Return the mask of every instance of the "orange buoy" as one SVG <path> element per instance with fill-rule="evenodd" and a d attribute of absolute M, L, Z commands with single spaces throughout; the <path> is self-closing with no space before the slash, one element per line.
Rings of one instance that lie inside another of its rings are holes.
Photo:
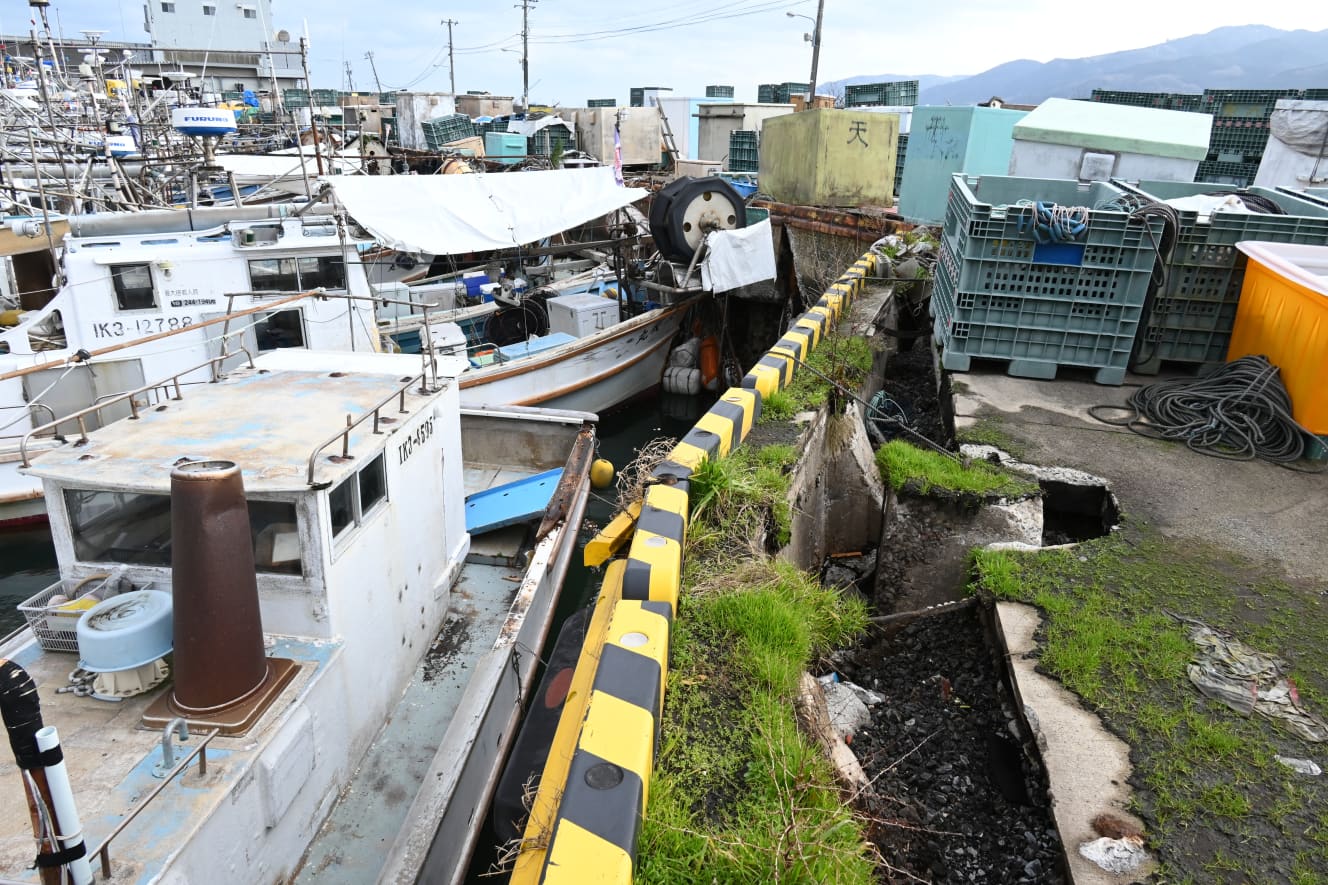
<path fill-rule="evenodd" d="M 702 383 L 708 387 L 718 378 L 719 370 L 719 347 L 716 338 L 712 335 L 703 339 L 700 346 L 700 367 Z"/>

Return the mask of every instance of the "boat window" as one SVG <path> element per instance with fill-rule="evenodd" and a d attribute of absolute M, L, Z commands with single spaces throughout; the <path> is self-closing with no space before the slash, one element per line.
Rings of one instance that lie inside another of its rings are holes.
<path fill-rule="evenodd" d="M 262 315 L 254 324 L 257 348 L 260 353 L 282 348 L 305 346 L 302 316 L 302 310 L 293 308 Z"/>
<path fill-rule="evenodd" d="M 347 480 L 332 490 L 329 496 L 332 537 L 338 537 L 344 531 L 355 524 L 355 504 L 354 500 L 356 489 L 356 481 L 352 478 Z"/>
<path fill-rule="evenodd" d="M 361 513 L 367 513 L 375 506 L 386 497 L 385 456 L 381 453 L 359 472 L 360 505 Z"/>
<path fill-rule="evenodd" d="M 175 2 L 170 2 L 170 0 L 164 0 L 161 3 L 161 9 L 163 13 L 175 13 Z"/>
<path fill-rule="evenodd" d="M 251 284 L 255 291 L 295 291 L 299 289 L 299 281 L 296 261 L 292 258 L 271 258 L 267 259 L 254 259 L 249 261 Z"/>
<path fill-rule="evenodd" d="M 151 276 L 150 265 L 144 264 L 112 265 L 110 269 L 118 308 L 123 311 L 156 309 L 157 304 Z"/>
<path fill-rule="evenodd" d="M 216 5 L 208 5 L 204 4 L 203 7 L 203 16 L 215 16 L 216 12 Z"/>
<path fill-rule="evenodd" d="M 340 256 L 320 256 L 316 257 L 253 259 L 249 261 L 251 284 L 255 291 L 299 291 L 322 287 L 330 289 L 344 289 L 346 285 L 344 262 Z"/>
<path fill-rule="evenodd" d="M 320 287 L 331 289 L 343 289 L 346 285 L 343 259 L 337 256 L 299 258 L 300 286 L 305 289 Z"/>
<path fill-rule="evenodd" d="M 171 532 L 170 499 L 168 495 L 76 489 L 67 489 L 65 495 L 76 559 L 88 562 L 109 562 L 166 567 L 171 566 Z M 256 570 L 265 573 L 300 575 L 302 570 L 296 506 L 291 502 L 249 500 L 248 506 Z"/>

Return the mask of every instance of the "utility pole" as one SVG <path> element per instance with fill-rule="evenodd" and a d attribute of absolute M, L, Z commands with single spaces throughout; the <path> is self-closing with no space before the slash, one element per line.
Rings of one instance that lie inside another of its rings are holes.
<path fill-rule="evenodd" d="M 377 90 L 381 95 L 382 91 L 381 83 L 379 79 L 374 61 L 374 55 L 372 51 L 367 51 L 365 54 L 365 58 L 369 61 Z"/>
<path fill-rule="evenodd" d="M 442 22 L 448 29 L 448 46 L 449 68 L 449 76 L 451 92 L 456 95 L 455 76 L 454 58 L 453 51 L 453 26 L 460 23 L 454 20 L 449 19 Z"/>
<path fill-rule="evenodd" d="M 529 28 L 528 15 L 530 8 L 539 0 L 522 0 L 520 7 L 523 13 L 522 45 L 523 93 L 522 106 L 528 113 L 529 103 L 528 99 L 529 87 L 529 69 L 528 46 Z"/>
<path fill-rule="evenodd" d="M 821 43 L 822 27 L 824 7 L 824 0 L 818 0 L 818 7 L 812 42 L 813 48 L 808 101 L 808 108 L 816 107 L 815 103 L 819 54 Z"/>
<path fill-rule="evenodd" d="M 348 60 L 344 62 L 346 80 L 349 93 L 350 92 L 355 92 L 351 62 Z"/>

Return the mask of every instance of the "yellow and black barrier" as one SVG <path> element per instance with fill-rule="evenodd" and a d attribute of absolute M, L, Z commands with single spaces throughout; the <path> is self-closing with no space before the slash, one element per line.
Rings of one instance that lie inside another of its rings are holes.
<path fill-rule="evenodd" d="M 737 388 L 728 389 L 658 466 L 636 513 L 621 514 L 590 544 L 585 558 L 603 562 L 632 537 L 627 558 L 610 560 L 529 820 L 511 880 L 512 885 L 605 883 L 623 885 L 631 882 L 636 848 L 657 749 L 667 670 L 669 633 L 680 590 L 689 506 L 689 477 L 702 462 L 727 455 L 745 439 L 759 418 L 762 399 L 792 383 L 799 366 L 842 318 L 875 267 L 876 258 L 870 251 L 845 272 L 762 358 Z"/>

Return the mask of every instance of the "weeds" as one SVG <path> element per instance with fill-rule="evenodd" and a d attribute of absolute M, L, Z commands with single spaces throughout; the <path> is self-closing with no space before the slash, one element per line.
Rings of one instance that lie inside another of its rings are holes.
<path fill-rule="evenodd" d="M 1328 863 L 1328 828 L 1319 829 L 1312 815 L 1328 798 L 1328 791 L 1318 780 L 1299 777 L 1273 760 L 1274 754 L 1305 756 L 1305 745 L 1265 719 L 1243 717 L 1200 695 L 1191 685 L 1186 671 L 1195 652 L 1180 617 L 1197 618 L 1291 661 L 1302 701 L 1317 713 L 1318 699 L 1328 696 L 1328 664 L 1321 652 L 1328 644 L 1324 588 L 1268 579 L 1261 567 L 1214 548 L 1161 538 L 1141 527 L 1128 525 L 1120 532 L 1066 549 L 1021 553 L 983 550 L 974 553 L 975 592 L 1034 605 L 1043 611 L 1040 667 L 1075 692 L 1131 743 L 1137 810 L 1147 820 L 1171 882 L 1179 872 L 1196 882 L 1229 881 L 1222 873 L 1269 869 L 1269 849 L 1288 859 L 1267 881 L 1319 882 Z M 1276 843 L 1240 835 L 1251 827 L 1281 834 Z"/>
<path fill-rule="evenodd" d="M 781 547 L 788 542 L 791 528 L 792 512 L 788 499 L 789 479 L 785 470 L 796 461 L 797 451 L 791 446 L 773 446 L 757 451 L 741 447 L 725 457 L 704 461 L 691 476 L 691 519 L 689 534 L 703 551 L 714 543 L 731 550 L 735 544 L 751 553 L 763 553 L 768 546 Z"/>
<path fill-rule="evenodd" d="M 918 485 L 921 493 L 925 494 L 935 489 L 976 494 L 1014 497 L 1031 494 L 1039 489 L 1036 483 L 1014 475 L 1000 467 L 985 461 L 974 461 L 966 465 L 951 457 L 919 448 L 901 440 L 893 440 L 878 449 L 875 458 L 883 479 L 898 492 L 911 483 Z"/>
<path fill-rule="evenodd" d="M 819 409 L 829 398 L 835 384 L 856 394 L 871 368 L 874 357 L 867 339 L 856 336 L 844 336 L 832 333 L 824 338 L 819 345 L 806 359 L 806 366 L 795 366 L 793 383 L 784 391 L 791 403 L 791 415 L 804 411 Z"/>

